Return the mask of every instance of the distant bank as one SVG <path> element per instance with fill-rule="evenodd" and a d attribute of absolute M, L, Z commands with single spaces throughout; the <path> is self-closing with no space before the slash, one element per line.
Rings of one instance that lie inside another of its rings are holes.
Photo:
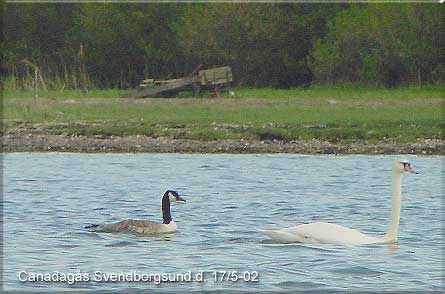
<path fill-rule="evenodd" d="M 335 143 L 318 139 L 306 140 L 296 140 L 288 142 L 278 141 L 258 141 L 232 140 L 204 141 L 184 139 L 152 138 L 143 136 L 105 137 L 98 135 L 93 137 L 81 136 L 57 135 L 40 134 L 36 135 L 6 132 L 2 139 L 3 152 L 75 152 L 98 153 L 113 152 L 122 153 L 223 153 L 247 154 L 252 153 L 289 153 L 312 154 L 406 154 L 429 155 L 444 155 L 442 140 L 438 139 L 419 139 L 412 143 L 405 143 L 386 141 L 371 143 L 361 140 L 349 142 Z"/>
<path fill-rule="evenodd" d="M 443 123 L 442 116 L 443 86 L 411 87 L 388 89 L 353 86 L 331 86 L 281 90 L 266 88 L 259 89 L 247 88 L 233 89 L 235 94 L 231 96 L 224 94 L 219 97 L 189 97 L 187 93 L 177 98 L 121 99 L 117 90 L 89 92 L 88 96 L 71 91 L 41 93 L 38 99 L 33 99 L 31 93 L 6 93 L 3 100 L 3 148 L 4 152 L 29 151 L 114 152 L 182 152 L 205 153 L 296 153 L 319 154 L 442 154 Z"/>

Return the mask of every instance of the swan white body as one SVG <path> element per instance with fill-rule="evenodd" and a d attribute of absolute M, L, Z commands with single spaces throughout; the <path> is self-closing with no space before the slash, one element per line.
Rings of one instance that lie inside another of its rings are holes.
<path fill-rule="evenodd" d="M 164 194 L 162 198 L 162 205 L 161 205 L 163 216 L 163 223 L 159 223 L 150 221 L 142 220 L 126 220 L 111 224 L 86 226 L 90 231 L 99 232 L 111 233 L 116 232 L 120 232 L 137 234 L 144 235 L 151 235 L 171 233 L 175 232 L 177 228 L 176 222 L 172 220 L 170 212 L 170 203 L 171 201 L 175 202 L 179 201 L 186 202 L 176 191 L 167 190 Z"/>
<path fill-rule="evenodd" d="M 318 222 L 307 224 L 303 224 L 279 230 L 258 230 L 276 241 L 285 242 L 318 243 L 323 244 L 336 244 L 353 245 L 379 243 L 387 243 L 396 242 L 400 218 L 401 200 L 401 180 L 403 172 L 407 171 L 416 173 L 409 162 L 405 161 L 397 161 L 393 163 L 392 176 L 392 202 L 391 221 L 389 229 L 385 235 L 379 236 L 369 236 L 355 229 L 351 229 L 337 224 L 324 222 Z"/>
<path fill-rule="evenodd" d="M 355 229 L 351 229 L 337 224 L 324 222 L 314 222 L 316 223 L 303 224 L 279 230 L 258 230 L 261 232 L 275 240 L 283 242 L 294 242 L 318 244 L 351 244 L 351 245 L 368 243 L 377 243 L 382 242 L 380 238 L 366 235 Z"/>

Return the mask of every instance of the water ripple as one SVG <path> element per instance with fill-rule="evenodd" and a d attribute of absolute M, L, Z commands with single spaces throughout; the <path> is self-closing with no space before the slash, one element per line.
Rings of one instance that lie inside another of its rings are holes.
<path fill-rule="evenodd" d="M 199 293 L 231 293 L 235 291 L 272 291 L 291 293 L 295 290 L 314 293 L 352 290 L 363 293 L 378 289 L 390 289 L 394 291 L 440 291 L 442 284 L 442 175 L 436 171 L 444 159 L 439 156 L 428 157 L 408 156 L 424 173 L 418 175 L 406 175 L 403 181 L 403 200 L 398 244 L 357 246 L 338 246 L 307 244 L 285 244 L 274 242 L 255 230 L 259 228 L 279 228 L 320 220 L 330 221 L 375 234 L 382 234 L 388 228 L 391 203 L 390 168 L 395 156 L 319 156 L 285 155 L 96 154 L 20 153 L 4 155 L 4 282 L 7 290 L 27 291 L 34 288 L 44 291 L 67 290 L 71 289 L 101 293 L 125 292 L 138 293 L 192 292 Z M 18 283 L 17 274 L 21 270 L 41 272 L 93 271 L 128 272 L 133 270 L 150 273 L 163 272 L 203 272 L 209 281 L 203 283 L 168 283 L 158 286 L 152 284 L 98 283 L 76 284 L 72 287 L 62 283 Z M 84 225 L 106 223 L 130 218 L 162 221 L 160 198 L 165 189 L 176 189 L 188 198 L 185 205 L 172 204 L 172 215 L 178 226 L 178 232 L 168 236 L 137 236 L 126 234 L 102 234 L 86 231 Z M 211 276 L 216 271 L 259 272 L 259 283 L 214 283 Z"/>

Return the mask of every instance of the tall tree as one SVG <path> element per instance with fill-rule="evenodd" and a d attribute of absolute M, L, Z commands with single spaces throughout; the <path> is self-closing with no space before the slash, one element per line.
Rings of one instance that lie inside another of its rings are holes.
<path fill-rule="evenodd" d="M 427 4 L 406 4 L 402 5 L 386 4 L 372 5 L 355 5 L 339 14 L 328 24 L 328 31 L 325 37 L 317 41 L 312 55 L 313 59 L 312 68 L 318 81 L 331 83 L 342 82 L 357 82 L 390 86 L 394 86 L 403 83 L 433 83 L 443 79 L 443 46 L 441 42 L 444 36 L 443 20 L 443 9 L 441 5 Z"/>
<path fill-rule="evenodd" d="M 26 59 L 35 64 L 39 65 L 41 69 L 50 74 L 55 74 L 61 70 L 60 63 L 60 56 L 65 48 L 65 42 L 74 21 L 78 15 L 79 11 L 78 5 L 54 4 L 26 4 L 8 3 L 6 6 L 6 13 L 4 16 L 4 35 L 6 47 L 4 55 L 6 63 L 10 71 L 21 66 L 23 59 Z"/>
<path fill-rule="evenodd" d="M 178 34 L 178 38 L 186 56 L 197 64 L 202 63 L 209 65 L 230 64 L 234 70 L 240 83 L 245 85 L 260 86 L 274 86 L 283 87 L 309 83 L 312 77 L 306 62 L 306 58 L 312 45 L 313 37 L 322 35 L 326 19 L 342 9 L 343 5 L 310 6 L 303 4 L 209 4 L 205 5 L 189 5 L 185 13 Z"/>
<path fill-rule="evenodd" d="M 115 85 L 125 87 L 132 85 L 145 76 L 152 76 L 167 75 L 176 72 L 176 59 L 175 34 L 173 30 L 174 23 L 180 13 L 180 7 L 176 4 L 141 5 L 137 4 L 90 4 L 82 6 L 81 26 L 84 32 L 79 42 L 85 46 L 85 53 L 88 69 L 102 84 Z"/>

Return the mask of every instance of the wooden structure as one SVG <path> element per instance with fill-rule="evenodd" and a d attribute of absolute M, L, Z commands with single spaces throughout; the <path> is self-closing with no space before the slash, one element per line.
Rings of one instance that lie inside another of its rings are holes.
<path fill-rule="evenodd" d="M 213 68 L 214 69 L 201 70 L 189 76 L 182 78 L 164 80 L 148 79 L 144 79 L 138 87 L 136 92 L 129 93 L 122 97 L 133 98 L 156 97 L 162 95 L 175 94 L 184 90 L 193 90 L 195 96 L 202 90 L 214 90 L 217 94 L 221 89 L 228 88 L 233 81 L 233 75 L 230 67 L 226 66 L 225 67 Z"/>

